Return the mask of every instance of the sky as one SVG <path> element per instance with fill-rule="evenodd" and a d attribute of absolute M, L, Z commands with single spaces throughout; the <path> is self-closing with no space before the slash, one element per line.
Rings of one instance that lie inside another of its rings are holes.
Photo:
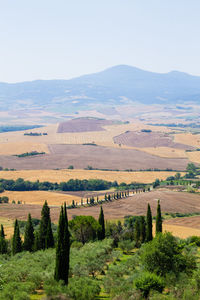
<path fill-rule="evenodd" d="M 131 65 L 146 70 L 163 73 L 173 70 L 177 70 L 200 76 L 200 0 L 195 0 L 0 0 L 0 82 L 13 82 L 28 81 L 38 79 L 68 79 L 85 74 L 94 73 L 119 64 Z"/>

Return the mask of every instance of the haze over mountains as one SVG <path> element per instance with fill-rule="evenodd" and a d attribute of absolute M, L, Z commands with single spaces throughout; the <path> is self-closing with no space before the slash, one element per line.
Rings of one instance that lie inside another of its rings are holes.
<path fill-rule="evenodd" d="M 119 65 L 94 74 L 86 75 L 69 80 L 38 80 L 30 82 L 14 83 L 0 83 L 0 110 L 18 109 L 43 108 L 56 111 L 71 111 L 83 109 L 88 105 L 95 106 L 107 105 L 110 106 L 129 104 L 137 102 L 149 105 L 154 104 L 162 104 L 191 103 L 200 103 L 200 77 L 187 74 L 182 72 L 174 71 L 164 74 L 155 73 L 143 70 L 133 67 L 125 65 Z"/>

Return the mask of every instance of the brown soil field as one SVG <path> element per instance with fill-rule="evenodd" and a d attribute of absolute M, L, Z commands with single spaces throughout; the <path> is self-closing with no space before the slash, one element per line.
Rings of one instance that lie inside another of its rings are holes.
<path fill-rule="evenodd" d="M 180 143 L 174 143 L 172 138 L 169 134 L 165 133 L 157 132 L 142 132 L 137 131 L 137 132 L 132 131 L 128 131 L 124 133 L 114 137 L 114 142 L 118 144 L 121 144 L 134 147 L 141 147 L 139 148 L 146 147 L 168 147 L 182 149 L 192 149 L 194 148 Z"/>
<path fill-rule="evenodd" d="M 105 219 L 109 220 L 120 219 L 127 215 L 146 215 L 147 204 L 149 203 L 151 206 L 153 215 L 156 215 L 157 201 L 159 198 L 160 200 L 162 212 L 170 212 L 168 213 L 176 212 L 187 213 L 200 212 L 200 195 L 194 194 L 190 194 L 185 192 L 163 191 L 158 190 L 150 192 L 138 194 L 131 197 L 103 204 Z M 27 218 L 28 213 L 31 212 L 32 216 L 36 218 L 40 218 L 41 209 L 41 205 L 34 205 L 24 204 L 20 205 L 16 204 L 1 204 L 0 217 L 12 219 L 18 218 L 23 220 Z M 100 207 L 98 204 L 98 206 L 88 207 L 84 207 L 73 209 L 68 210 L 69 219 L 71 219 L 73 215 L 91 215 L 98 219 Z M 51 214 L 53 222 L 57 222 L 59 214 L 60 208 L 58 207 L 51 207 Z"/>
<path fill-rule="evenodd" d="M 19 178 L 23 178 L 25 180 L 34 181 L 38 180 L 42 182 L 44 181 L 55 182 L 59 183 L 65 181 L 72 179 L 102 179 L 108 181 L 115 181 L 115 180 L 119 183 L 123 182 L 128 183 L 134 182 L 143 183 L 151 183 L 157 179 L 163 180 L 170 176 L 174 176 L 176 172 L 167 172 L 163 171 L 159 172 L 154 171 L 134 172 L 112 171 L 88 170 L 78 170 L 76 169 L 72 170 L 67 169 L 63 170 L 31 170 L 9 171 L 0 171 L 0 178 L 7 179 L 11 179 L 15 180 Z"/>
<path fill-rule="evenodd" d="M 20 170 L 23 169 L 29 170 L 40 169 L 56 169 L 60 168 L 62 169 L 72 165 L 77 169 L 82 169 L 87 168 L 88 165 L 98 169 L 116 169 L 120 170 L 131 169 L 136 170 L 155 169 L 153 168 L 162 169 L 185 170 L 189 160 L 186 158 L 166 158 L 160 157 L 146 153 L 145 152 L 132 149 L 120 149 L 97 146 L 81 145 L 50 145 L 49 148 L 51 153 L 45 155 L 20 158 L 12 156 L 4 156 L 0 155 L 0 165 L 4 168 L 8 168 Z"/>
<path fill-rule="evenodd" d="M 91 118 L 76 118 L 78 119 L 73 119 L 59 124 L 57 132 L 59 133 L 74 132 L 78 132 L 105 131 L 105 129 L 101 126 L 110 125 L 114 122 L 108 120 L 104 120 Z"/>

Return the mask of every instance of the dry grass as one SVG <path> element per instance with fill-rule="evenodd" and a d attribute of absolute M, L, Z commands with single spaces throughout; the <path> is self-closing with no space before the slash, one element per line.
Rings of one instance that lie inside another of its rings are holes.
<path fill-rule="evenodd" d="M 154 155 L 165 158 L 187 158 L 187 156 L 185 150 L 172 148 L 168 147 L 149 147 L 145 148 L 134 148 L 140 151 L 142 151 L 148 153 L 152 155 Z"/>
<path fill-rule="evenodd" d="M 184 239 L 194 235 L 196 236 L 200 236 L 200 229 L 193 228 L 184 226 L 182 226 L 167 224 L 163 223 L 163 232 L 165 231 L 170 232 L 175 236 Z M 153 229 L 155 234 L 155 224 L 153 224 Z"/>
<path fill-rule="evenodd" d="M 179 143 L 180 143 L 188 145 L 195 147 L 200 147 L 200 134 L 183 133 L 179 134 L 175 134 L 174 137 L 174 142 Z"/>
<path fill-rule="evenodd" d="M 0 225 L 1 223 L 4 227 L 4 231 L 6 235 L 6 238 L 10 238 L 13 234 L 13 222 L 15 221 L 9 218 L 0 217 Z"/>
<path fill-rule="evenodd" d="M 53 192 L 45 191 L 25 191 L 21 192 L 15 191 L 5 191 L 0 195 L 9 197 L 9 203 L 12 203 L 13 199 L 17 204 L 18 200 L 22 202 L 22 206 L 24 204 L 39 205 L 43 205 L 46 199 L 50 206 L 59 206 L 63 204 L 65 201 L 69 206 L 72 202 L 72 200 L 79 203 L 81 200 L 81 198 L 77 196 Z"/>
<path fill-rule="evenodd" d="M 0 146 L 0 155 L 16 155 L 28 152 L 35 151 L 49 153 L 48 147 L 46 144 L 42 143 L 23 142 L 11 142 L 6 143 L 1 143 Z"/>
<path fill-rule="evenodd" d="M 196 163 L 200 163 L 200 151 L 195 151 L 193 152 L 187 152 L 187 155 L 190 161 Z"/>
<path fill-rule="evenodd" d="M 101 179 L 109 181 L 115 181 L 115 180 L 119 183 L 123 182 L 128 183 L 134 182 L 145 183 L 152 183 L 156 179 L 165 180 L 168 176 L 172 176 L 176 174 L 176 172 L 171 172 L 145 171 L 132 172 L 118 171 L 111 171 L 89 170 L 77 170 L 79 169 L 70 170 L 66 170 L 31 170 L 9 171 L 0 171 L 0 178 L 9 179 L 13 179 L 15 180 L 19 178 L 23 178 L 25 180 L 34 181 L 38 180 L 42 182 L 44 181 L 55 182 L 59 183 L 65 181 L 72 179 Z"/>

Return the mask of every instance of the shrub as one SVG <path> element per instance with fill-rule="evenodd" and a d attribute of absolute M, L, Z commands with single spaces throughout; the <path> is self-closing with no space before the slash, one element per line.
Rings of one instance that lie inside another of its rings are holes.
<path fill-rule="evenodd" d="M 162 292 L 164 287 L 164 283 L 162 279 L 158 276 L 156 274 L 148 273 L 144 273 L 142 276 L 135 281 L 135 285 L 137 289 L 141 291 L 142 295 L 146 298 L 148 297 L 150 290 L 155 290 L 161 293 Z"/>
<path fill-rule="evenodd" d="M 75 300 L 92 300 L 96 297 L 95 296 L 99 295 L 100 291 L 101 290 L 99 285 L 98 282 L 88 277 L 77 278 L 75 277 L 71 279 L 70 279 L 68 287 L 68 293 L 70 297 Z"/>

